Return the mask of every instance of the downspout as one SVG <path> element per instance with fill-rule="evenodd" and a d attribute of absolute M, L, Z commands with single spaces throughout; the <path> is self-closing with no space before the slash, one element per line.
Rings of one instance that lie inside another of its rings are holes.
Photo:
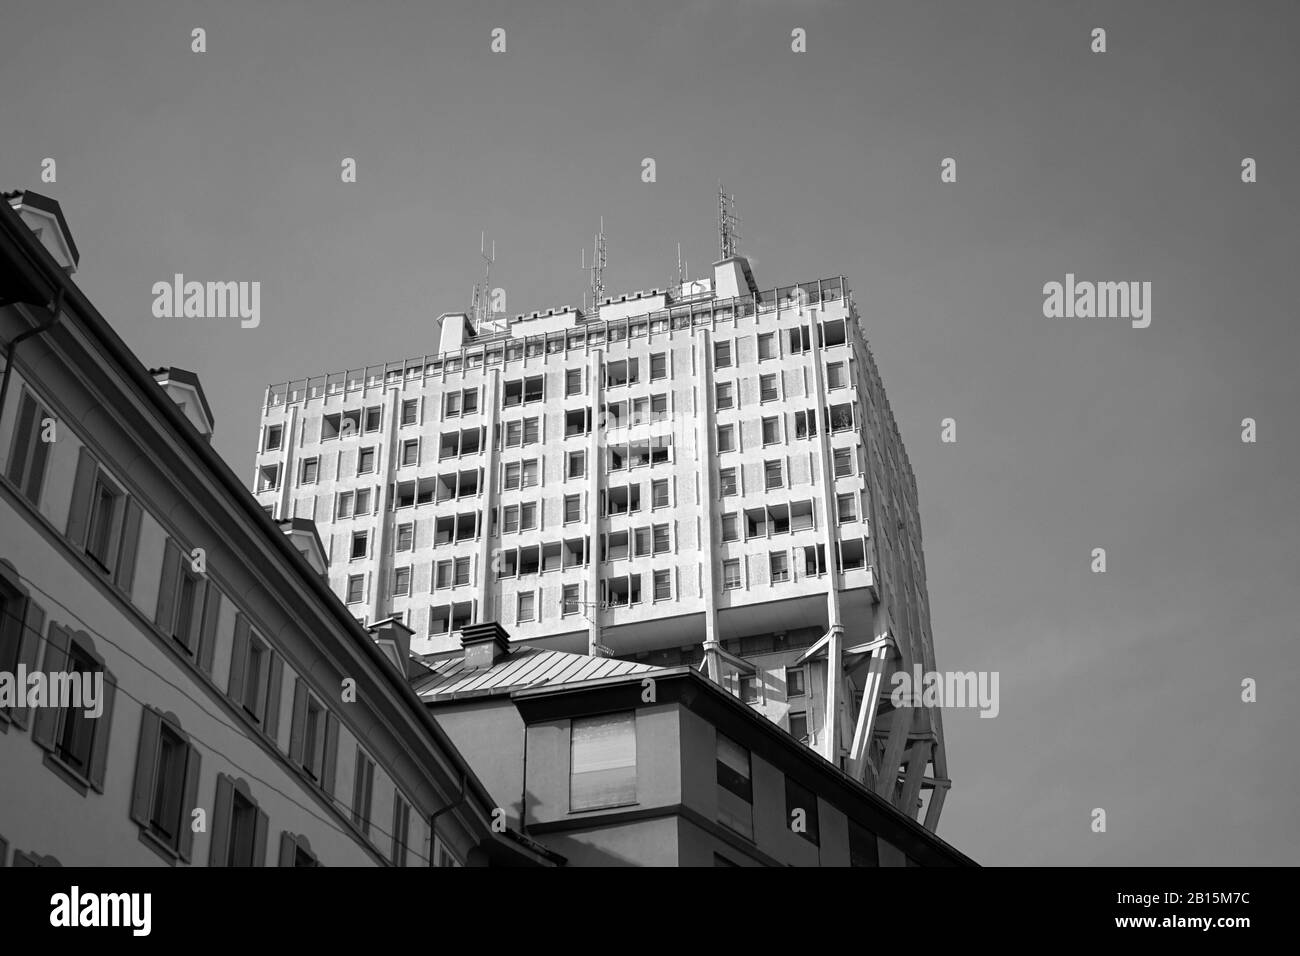
<path fill-rule="evenodd" d="M 42 334 L 51 328 L 57 320 L 61 310 L 65 290 L 61 285 L 56 292 L 54 300 L 46 307 L 48 316 L 44 321 L 35 327 L 19 334 L 6 346 L 6 364 L 0 389 L 0 416 L 2 416 L 6 400 L 17 347 L 26 339 Z"/>
<path fill-rule="evenodd" d="M 438 817 L 464 804 L 466 797 L 466 777 L 463 771 L 460 775 L 460 793 L 456 800 L 444 807 L 432 813 L 429 818 L 429 822 L 431 834 L 430 858 L 430 865 L 433 865 L 434 848 L 437 838 L 435 823 Z"/>

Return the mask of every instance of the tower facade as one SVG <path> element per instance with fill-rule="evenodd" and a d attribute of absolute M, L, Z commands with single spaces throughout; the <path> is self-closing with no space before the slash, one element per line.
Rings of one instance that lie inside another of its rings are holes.
<path fill-rule="evenodd" d="M 261 504 L 278 519 L 312 518 L 328 551 L 330 586 L 363 622 L 399 618 L 414 631 L 412 652 L 431 655 L 458 650 L 462 627 L 497 620 L 521 643 L 664 665 L 694 665 L 837 765 L 934 829 L 949 785 L 939 710 L 890 704 L 891 673 L 935 668 L 915 480 L 846 281 L 841 276 L 762 291 L 743 256 L 716 262 L 711 276 L 675 287 L 603 299 L 588 313 L 567 307 L 517 316 L 502 328 L 480 329 L 464 314 L 441 315 L 435 353 L 274 385 L 267 389 L 252 487 Z"/>

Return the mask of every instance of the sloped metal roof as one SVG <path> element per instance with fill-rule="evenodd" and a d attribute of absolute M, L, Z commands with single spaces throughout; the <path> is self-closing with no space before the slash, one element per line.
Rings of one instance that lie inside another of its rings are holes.
<path fill-rule="evenodd" d="M 635 662 L 531 647 L 524 645 L 512 649 L 510 656 L 485 669 L 467 669 L 462 656 L 439 662 L 425 662 L 434 673 L 416 681 L 415 689 L 420 698 L 427 701 L 467 695 L 502 693 L 522 687 L 568 684 L 657 670 L 656 666 Z"/>

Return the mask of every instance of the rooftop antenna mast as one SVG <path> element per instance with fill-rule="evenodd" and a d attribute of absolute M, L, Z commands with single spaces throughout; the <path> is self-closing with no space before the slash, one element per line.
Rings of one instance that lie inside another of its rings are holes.
<path fill-rule="evenodd" d="M 606 244 L 602 216 L 600 220 L 600 230 L 593 238 L 593 262 L 589 268 L 585 263 L 585 248 L 582 254 L 582 269 L 590 274 L 589 288 L 592 298 L 592 309 L 598 309 L 605 290 L 604 275 L 604 270 L 607 264 Z M 584 311 L 586 311 L 586 293 L 584 293 Z"/>
<path fill-rule="evenodd" d="M 495 240 L 491 242 L 489 253 L 485 232 L 481 232 L 480 255 L 484 262 L 484 276 L 481 286 L 475 283 L 473 295 L 472 310 L 476 329 L 481 330 L 487 322 L 491 321 L 493 315 L 491 299 L 490 269 L 495 260 Z"/>
<path fill-rule="evenodd" d="M 739 219 L 735 211 L 735 194 L 728 195 L 720 182 L 718 192 L 718 202 L 719 216 L 718 221 L 720 258 L 724 260 L 737 256 L 737 244 L 740 237 L 738 229 Z"/>

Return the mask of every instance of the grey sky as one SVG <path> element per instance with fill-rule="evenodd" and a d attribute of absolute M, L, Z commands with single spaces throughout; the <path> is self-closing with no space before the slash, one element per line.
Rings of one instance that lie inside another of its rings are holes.
<path fill-rule="evenodd" d="M 663 285 L 674 270 L 677 241 L 696 275 L 716 257 L 714 192 L 719 178 L 738 196 L 743 251 L 763 287 L 847 274 L 918 477 L 938 665 L 1001 671 L 1001 715 L 946 714 L 952 790 L 940 834 L 982 863 L 1241 864 L 1300 862 L 1295 731 L 1300 722 L 1300 636 L 1294 604 L 1300 548 L 1297 520 L 1296 207 L 1298 9 L 1294 3 L 740 3 L 78 3 L 8 0 L 0 75 L 0 186 L 38 189 L 61 201 L 84 258 L 78 281 L 145 363 L 186 366 L 201 375 L 217 417 L 216 446 L 241 475 L 251 468 L 259 401 L 266 383 L 420 354 L 434 347 L 434 315 L 468 307 L 482 228 L 498 241 L 495 275 L 513 313 L 581 301 L 579 251 L 605 216 L 612 292 Z M 1070 272 L 1082 279 L 1152 281 L 1153 322 L 1141 331 L 1118 319 L 1044 319 L 1041 286 Z M 197 280 L 260 280 L 262 322 L 153 319 L 150 287 L 178 272 Z M 1241 157 L 1258 159 L 1259 183 L 1240 183 Z M 1260 703 L 1241 703 L 1240 680 L 1258 678 Z M 1244 416 L 1259 420 L 1259 444 L 1239 441 Z M 340 160 L 358 160 L 359 183 L 340 184 Z M 1108 29 L 1108 53 L 1089 52 L 1092 27 Z M 1092 548 L 1107 549 L 1109 573 L 1089 573 Z M 939 421 L 957 419 L 957 444 L 940 444 Z M 1091 808 L 1107 809 L 1108 833 L 1089 832 Z M 208 53 L 190 53 L 192 27 L 208 30 Z M 58 184 L 38 181 L 45 156 L 58 160 Z M 507 30 L 507 53 L 489 53 L 489 30 Z M 957 184 L 939 183 L 939 162 L 957 159 Z M 790 52 L 792 28 L 806 28 L 809 53 Z M 658 183 L 640 182 L 641 158 L 656 158 Z"/>

